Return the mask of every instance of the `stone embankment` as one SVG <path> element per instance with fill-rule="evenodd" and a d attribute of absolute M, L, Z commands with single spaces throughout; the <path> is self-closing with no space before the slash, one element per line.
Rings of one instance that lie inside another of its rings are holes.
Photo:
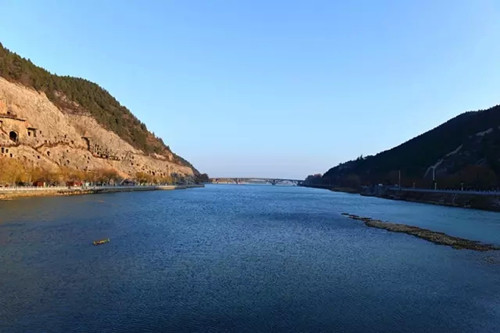
<path fill-rule="evenodd" d="M 298 186 L 314 188 L 323 189 L 325 189 L 336 192 L 341 192 L 354 194 L 358 194 L 361 192 L 357 189 L 346 187 L 341 187 L 325 184 L 327 185 L 319 184 L 310 184 L 300 183 L 302 184 L 298 184 Z"/>
<path fill-rule="evenodd" d="M 431 242 L 436 244 L 449 246 L 455 249 L 466 249 L 480 251 L 500 250 L 500 247 L 489 244 L 484 244 L 479 242 L 452 236 L 443 233 L 408 225 L 391 223 L 365 217 L 361 217 L 353 214 L 345 213 L 341 214 L 355 220 L 363 221 L 366 226 L 382 229 L 395 232 L 405 233 Z"/>
<path fill-rule="evenodd" d="M 191 188 L 204 187 L 204 185 L 191 184 L 193 185 L 164 185 L 142 186 L 112 186 L 68 187 L 61 186 L 59 187 L 22 187 L 0 188 L 0 200 L 10 200 L 16 198 L 27 197 L 50 196 L 68 196 L 73 195 L 96 194 L 121 192 L 144 191 L 169 190 L 186 189 Z"/>

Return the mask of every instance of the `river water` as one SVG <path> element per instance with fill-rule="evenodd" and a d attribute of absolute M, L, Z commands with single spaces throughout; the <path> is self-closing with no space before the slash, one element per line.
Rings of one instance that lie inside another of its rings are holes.
<path fill-rule="evenodd" d="M 73 197 L 35 198 L 0 202 L 0 332 L 181 331 L 230 331 L 427 332 L 500 332 L 500 252 L 477 252 L 440 246 L 411 236 L 366 227 L 362 222 L 349 219 L 339 214 L 344 212 L 419 226 L 455 235 L 500 245 L 500 214 L 496 213 L 394 201 L 299 187 L 244 185 L 210 185 L 205 188 L 180 191 L 135 192 Z M 90 241 L 110 237 L 111 243 L 95 247 Z"/>

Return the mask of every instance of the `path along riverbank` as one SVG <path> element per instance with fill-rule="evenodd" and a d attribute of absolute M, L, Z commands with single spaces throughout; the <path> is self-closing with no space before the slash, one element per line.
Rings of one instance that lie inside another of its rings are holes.
<path fill-rule="evenodd" d="M 55 187 L 14 187 L 0 188 L 0 200 L 10 200 L 18 198 L 27 197 L 50 196 L 62 196 L 79 195 L 96 194 L 122 192 L 145 191 L 168 190 L 173 190 L 203 187 L 205 185 L 195 184 L 190 185 L 163 185 L 141 186 L 94 186 L 72 187 L 65 186 Z"/>

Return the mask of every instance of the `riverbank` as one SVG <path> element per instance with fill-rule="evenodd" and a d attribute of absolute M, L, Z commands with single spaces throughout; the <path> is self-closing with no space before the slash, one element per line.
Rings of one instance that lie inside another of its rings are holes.
<path fill-rule="evenodd" d="M 22 187 L 0 188 L 0 200 L 11 200 L 19 198 L 28 197 L 64 196 L 96 194 L 123 192 L 148 191 L 167 190 L 176 190 L 183 189 L 204 187 L 205 185 L 193 184 L 191 185 L 165 185 L 143 186 L 104 186 L 82 187 Z"/>
<path fill-rule="evenodd" d="M 360 193 L 361 195 L 372 196 L 388 199 L 423 203 L 446 206 L 477 209 L 500 212 L 500 196 L 498 193 L 465 191 L 429 190 L 423 189 L 401 188 L 385 188 L 378 191 L 365 191 Z"/>
<path fill-rule="evenodd" d="M 324 189 L 336 192 L 341 192 L 355 194 L 360 194 L 359 190 L 353 188 L 345 187 L 338 187 L 330 185 L 314 184 L 305 185 L 303 184 L 299 184 L 298 186 L 314 188 Z"/>
<path fill-rule="evenodd" d="M 500 212 L 500 194 L 487 192 L 459 191 L 435 190 L 376 186 L 360 190 L 349 188 L 344 188 L 334 187 L 327 185 L 300 185 L 307 187 L 326 189 L 333 191 L 355 194 L 359 194 L 365 196 L 372 196 L 386 199 L 406 201 L 446 206 L 484 210 Z"/>
<path fill-rule="evenodd" d="M 477 241 L 451 236 L 441 232 L 437 232 L 413 226 L 386 222 L 380 220 L 372 219 L 368 217 L 363 217 L 347 213 L 341 213 L 351 219 L 362 221 L 367 226 L 375 228 L 382 229 L 394 232 L 404 233 L 410 235 L 429 241 L 435 244 L 449 246 L 455 249 L 465 249 L 477 251 L 481 251 L 500 250 L 499 247 L 489 244 L 484 244 Z"/>

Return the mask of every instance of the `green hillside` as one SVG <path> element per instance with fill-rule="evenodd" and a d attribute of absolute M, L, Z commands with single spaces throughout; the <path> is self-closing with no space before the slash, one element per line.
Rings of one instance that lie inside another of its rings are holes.
<path fill-rule="evenodd" d="M 355 160 L 340 164 L 326 172 L 320 180 L 316 178 L 316 182 L 326 185 L 356 188 L 363 185 L 384 184 L 398 184 L 400 173 L 402 186 L 428 187 L 433 185 L 431 166 L 436 165 L 434 172 L 438 183 L 441 187 L 458 187 L 463 184 L 468 187 L 483 188 L 500 187 L 500 106 L 496 106 L 486 110 L 464 113 L 431 130 L 396 147 L 373 156 L 361 157 Z"/>

